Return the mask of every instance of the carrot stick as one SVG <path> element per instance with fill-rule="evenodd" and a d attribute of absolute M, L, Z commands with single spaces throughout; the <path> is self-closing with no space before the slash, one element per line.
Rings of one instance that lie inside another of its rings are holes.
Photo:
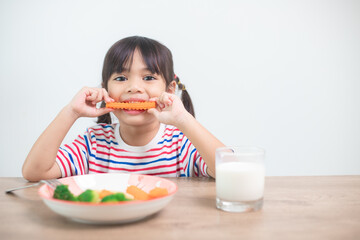
<path fill-rule="evenodd" d="M 156 102 L 152 101 L 148 101 L 148 102 L 111 102 L 106 103 L 106 107 L 109 108 L 118 109 L 122 109 L 141 110 L 145 110 L 156 107 Z"/>

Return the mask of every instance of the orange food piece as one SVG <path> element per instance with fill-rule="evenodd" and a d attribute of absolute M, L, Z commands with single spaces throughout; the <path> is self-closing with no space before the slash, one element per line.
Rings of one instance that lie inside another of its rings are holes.
<path fill-rule="evenodd" d="M 150 198 L 155 198 L 162 197 L 168 195 L 168 192 L 166 188 L 162 188 L 156 187 L 150 191 L 149 194 Z"/>
<path fill-rule="evenodd" d="M 145 102 L 110 102 L 106 103 L 106 107 L 109 108 L 118 109 L 122 109 L 141 110 L 145 110 L 156 107 L 156 102 L 152 101 L 149 101 Z"/>
<path fill-rule="evenodd" d="M 99 198 L 102 199 L 107 196 L 115 193 L 107 190 L 101 190 L 99 193 Z"/>
<path fill-rule="evenodd" d="M 134 197 L 135 200 L 146 200 L 150 199 L 149 194 L 146 193 L 146 192 L 139 188 L 133 185 L 132 185 L 127 188 L 126 192 L 130 194 Z"/>

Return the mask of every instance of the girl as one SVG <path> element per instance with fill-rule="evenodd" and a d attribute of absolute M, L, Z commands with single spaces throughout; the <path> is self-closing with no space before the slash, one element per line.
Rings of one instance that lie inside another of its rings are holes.
<path fill-rule="evenodd" d="M 194 112 L 191 100 L 184 86 L 174 74 L 172 56 L 169 49 L 155 40 L 143 37 L 134 36 L 123 39 L 117 42 L 110 48 L 105 57 L 102 75 L 102 88 L 95 88 L 85 87 L 79 91 L 69 104 L 65 106 L 37 140 L 28 155 L 23 166 L 23 176 L 30 181 L 63 177 L 80 174 L 114 172 L 124 172 L 155 175 L 164 177 L 187 176 L 210 176 L 215 177 L 215 149 L 224 145 L 202 126 L 194 117 Z M 81 117 L 98 117 L 98 124 L 88 129 L 84 134 L 80 135 L 71 143 L 60 146 L 67 133 L 76 120 Z M 105 108 L 104 102 L 116 102 L 131 102 L 156 101 L 156 108 L 145 110 L 116 110 Z M 110 111 L 117 117 L 119 123 L 111 123 Z M 182 90 L 181 99 L 175 94 L 177 89 Z M 102 101 L 102 108 L 96 108 L 96 104 Z"/>

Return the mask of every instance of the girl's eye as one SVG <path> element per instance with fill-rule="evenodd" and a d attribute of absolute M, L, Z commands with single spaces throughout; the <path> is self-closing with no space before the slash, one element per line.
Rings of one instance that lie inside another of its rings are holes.
<path fill-rule="evenodd" d="M 120 81 L 125 81 L 126 79 L 126 77 L 122 76 L 118 76 L 120 77 L 117 77 L 113 80 Z"/>
<path fill-rule="evenodd" d="M 155 80 L 156 78 L 152 76 L 145 76 L 144 79 L 146 81 Z"/>

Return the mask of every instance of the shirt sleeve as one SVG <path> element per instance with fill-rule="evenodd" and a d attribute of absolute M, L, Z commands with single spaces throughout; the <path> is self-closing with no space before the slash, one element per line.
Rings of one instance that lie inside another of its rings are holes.
<path fill-rule="evenodd" d="M 67 177 L 77 175 L 81 175 L 89 173 L 88 161 L 89 157 L 88 150 L 89 147 L 86 140 L 89 136 L 87 132 L 83 135 L 79 135 L 69 144 L 65 144 L 60 147 L 57 154 L 56 161 L 61 171 L 63 177 Z"/>
<path fill-rule="evenodd" d="M 210 177 L 207 172 L 207 166 L 205 162 L 195 147 L 185 135 L 184 136 L 182 142 L 182 146 L 180 156 L 180 161 L 184 171 L 182 175 L 182 176 L 191 177 Z"/>

